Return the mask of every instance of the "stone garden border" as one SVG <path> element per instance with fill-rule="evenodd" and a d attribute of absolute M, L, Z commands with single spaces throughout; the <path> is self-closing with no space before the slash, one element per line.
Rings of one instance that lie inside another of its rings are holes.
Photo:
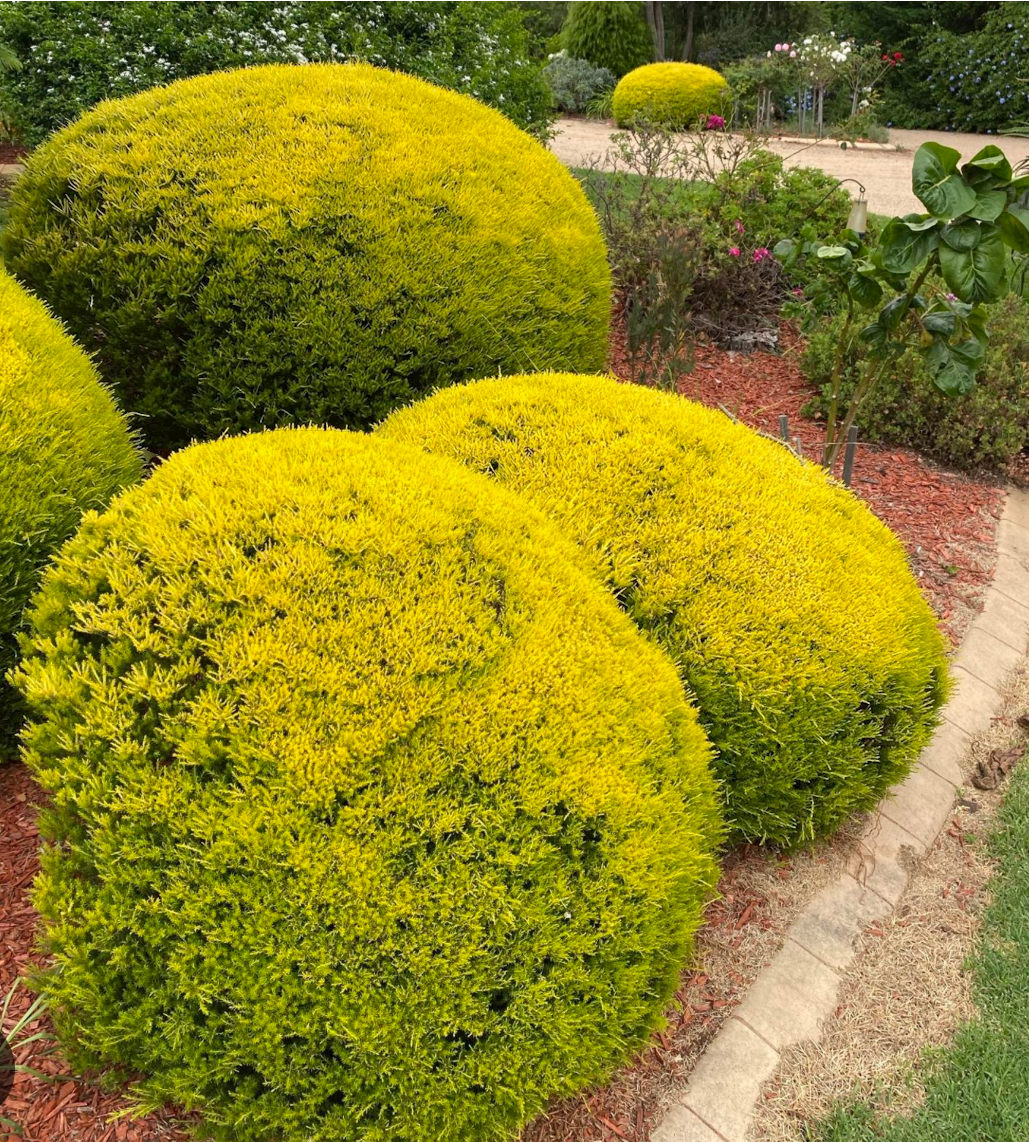
<path fill-rule="evenodd" d="M 973 738 L 988 727 L 1002 700 L 1001 692 L 1006 676 L 1023 658 L 1029 633 L 1029 492 L 1010 489 L 998 527 L 998 563 L 982 609 L 952 660 L 955 689 L 943 712 L 943 721 L 910 777 L 892 789 L 873 814 L 843 875 L 821 891 L 788 929 L 783 947 L 755 979 L 743 1000 L 707 1047 L 683 1088 L 678 1089 L 651 1134 L 651 1142 L 745 1142 L 762 1086 L 774 1073 L 784 1049 L 805 1040 L 818 1040 L 822 1021 L 834 1012 L 841 976 L 854 957 L 854 940 L 871 922 L 891 913 L 908 884 L 910 855 L 924 855 L 948 819 L 958 787 L 965 781 L 963 763 Z"/>

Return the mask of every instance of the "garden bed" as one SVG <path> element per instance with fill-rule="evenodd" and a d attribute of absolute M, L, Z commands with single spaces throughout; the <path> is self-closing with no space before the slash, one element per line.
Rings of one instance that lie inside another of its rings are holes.
<path fill-rule="evenodd" d="M 766 961 L 777 951 L 792 920 L 821 887 L 837 876 L 847 857 L 849 829 L 789 859 L 755 846 L 744 846 L 726 859 L 717 902 L 710 907 L 698 946 L 704 971 L 685 970 L 665 1030 L 606 1086 L 559 1104 L 525 1131 L 522 1142 L 644 1142 L 669 1089 L 682 1080 Z M 952 641 L 957 642 L 980 603 L 995 560 L 995 528 L 1004 493 L 1002 481 L 952 473 L 907 450 L 869 446 L 858 449 L 853 488 L 902 538 L 925 593 Z M 694 370 L 681 381 L 680 391 L 775 436 L 784 414 L 807 456 L 815 455 L 821 427 L 800 414 L 811 394 L 798 366 L 799 339 L 788 327 L 783 327 L 782 354 L 739 354 L 699 345 Z M 49 1083 L 21 1074 L 7 1108 L 25 1127 L 25 1142 L 131 1142 L 187 1137 L 170 1112 L 111 1122 L 109 1117 L 126 1104 L 115 1090 L 103 1090 L 92 1076 Z M 37 831 L 31 806 L 41 793 L 24 767 L 16 763 L 0 770 L 0 833 L 4 838 L 0 880 L 0 978 L 9 982 L 22 972 L 30 959 L 36 916 L 27 896 L 36 868 Z M 49 1074 L 60 1071 L 58 1060 L 38 1057 L 30 1062 Z M 614 336 L 612 367 L 621 372 L 620 337 Z"/>

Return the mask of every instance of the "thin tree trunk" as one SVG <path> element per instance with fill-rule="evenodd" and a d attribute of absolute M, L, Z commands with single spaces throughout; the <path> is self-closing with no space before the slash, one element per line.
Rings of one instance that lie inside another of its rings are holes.
<path fill-rule="evenodd" d="M 693 51 L 694 35 L 695 0 L 687 0 L 686 4 L 687 16 L 687 22 L 685 38 L 682 55 L 683 61 L 689 61 Z"/>
<path fill-rule="evenodd" d="M 655 61 L 665 61 L 665 34 L 662 4 L 661 0 L 649 0 L 644 5 L 647 19 L 652 38 Z"/>

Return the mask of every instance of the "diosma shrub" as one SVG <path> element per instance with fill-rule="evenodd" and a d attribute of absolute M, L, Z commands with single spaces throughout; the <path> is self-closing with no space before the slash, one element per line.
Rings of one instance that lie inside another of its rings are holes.
<path fill-rule="evenodd" d="M 263 1142 L 506 1140 L 550 1098 L 603 1076 L 658 1020 L 713 884 L 718 812 L 706 739 L 665 655 L 645 642 L 589 576 L 579 553 L 521 501 L 453 463 L 374 437 L 311 427 L 198 444 L 175 455 L 147 481 L 86 521 L 55 562 L 33 608 L 34 636 L 18 677 L 37 720 L 25 731 L 26 760 L 55 799 L 43 826 L 51 841 L 37 893 L 56 967 L 48 979 L 62 1029 L 83 1058 L 119 1063 L 141 1075 L 145 1100 L 199 1108 L 215 1138 Z"/>
<path fill-rule="evenodd" d="M 638 121 L 676 129 L 685 129 L 695 126 L 702 117 L 719 110 L 727 88 L 725 79 L 716 71 L 704 65 L 667 61 L 644 65 L 626 74 L 615 88 L 612 105 L 615 119 L 620 126 L 630 126 Z"/>
<path fill-rule="evenodd" d="M 910 766 L 929 736 L 947 684 L 942 642 L 896 538 L 855 496 L 779 445 L 697 403 L 607 378 L 543 375 L 483 381 L 436 394 L 431 399 L 392 415 L 380 432 L 460 460 L 523 494 L 586 548 L 594 567 L 638 625 L 667 650 L 696 700 L 716 753 L 716 771 L 724 783 L 730 824 L 738 837 L 789 844 L 828 832 L 855 810 L 871 807 Z"/>
<path fill-rule="evenodd" d="M 16 656 L 16 636 L 26 606 L 42 568 L 52 551 L 74 531 L 84 510 L 104 507 L 117 490 L 140 479 L 140 461 L 125 420 L 102 385 L 91 362 L 40 303 L 0 269 L 0 759 L 7 752 L 5 739 L 17 716 L 17 702 L 4 677 Z"/>
<path fill-rule="evenodd" d="M 602 236 L 580 187 L 558 160 L 496 110 L 418 79 L 361 64 L 268 65 L 189 79 L 97 106 L 34 152 L 15 187 L 2 246 L 12 271 L 47 300 L 98 360 L 126 406 L 147 415 L 142 427 L 155 450 L 236 430 L 305 422 L 365 428 L 398 404 L 456 380 L 539 367 L 593 370 L 605 361 L 610 285 Z"/>

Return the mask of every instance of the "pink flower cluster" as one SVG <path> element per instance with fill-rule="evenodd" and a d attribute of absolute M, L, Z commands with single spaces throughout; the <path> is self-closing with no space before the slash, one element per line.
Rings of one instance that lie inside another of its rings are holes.
<path fill-rule="evenodd" d="M 790 58 L 796 58 L 797 54 L 796 45 L 786 42 L 782 43 L 776 43 L 774 50 L 778 53 L 788 53 Z"/>
<path fill-rule="evenodd" d="M 725 120 L 723 116 L 712 114 L 708 116 L 706 124 L 706 130 L 717 130 L 724 129 L 725 125 Z"/>
<path fill-rule="evenodd" d="M 767 248 L 761 247 L 755 249 L 753 252 L 753 258 L 756 263 L 758 263 L 764 260 L 772 257 L 771 253 Z"/>

